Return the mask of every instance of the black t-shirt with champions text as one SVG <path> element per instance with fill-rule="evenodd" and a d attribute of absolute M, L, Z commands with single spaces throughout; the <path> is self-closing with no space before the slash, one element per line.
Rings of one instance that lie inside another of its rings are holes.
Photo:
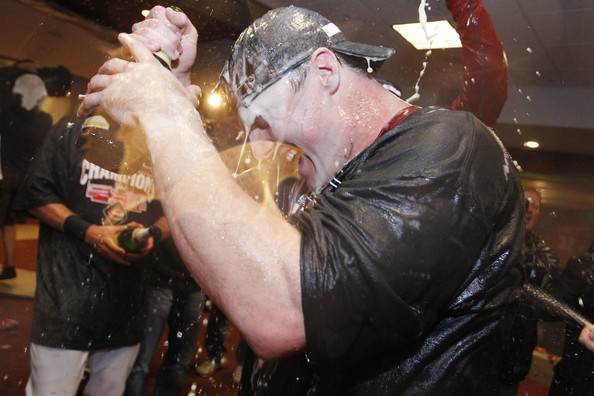
<path fill-rule="evenodd" d="M 37 267 L 37 286 L 35 295 L 31 341 L 44 346 L 81 350 L 91 350 L 132 345 L 140 342 L 143 333 L 146 265 L 151 255 L 128 266 L 109 261 L 101 256 L 88 244 L 72 236 L 41 223 L 40 228 Z M 76 143 L 82 121 L 73 116 L 67 116 L 56 124 L 32 165 L 17 199 L 17 209 L 23 211 L 53 203 L 63 204 L 75 213 L 93 224 L 102 224 L 102 220 L 108 216 L 116 225 L 134 221 L 148 226 L 163 215 L 159 201 L 155 199 L 155 188 L 150 168 L 144 168 L 132 176 L 118 175 L 86 161 Z"/>

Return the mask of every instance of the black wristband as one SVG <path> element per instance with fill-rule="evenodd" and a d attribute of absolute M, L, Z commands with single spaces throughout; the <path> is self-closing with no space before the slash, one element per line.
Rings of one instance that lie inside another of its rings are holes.
<path fill-rule="evenodd" d="M 81 217 L 77 215 L 73 214 L 66 218 L 63 225 L 64 232 L 84 241 L 86 236 L 87 229 L 90 227 L 91 223 L 85 220 Z"/>
<path fill-rule="evenodd" d="M 149 232 L 151 236 L 152 234 L 155 243 L 159 243 L 161 241 L 162 235 L 162 230 L 157 226 L 153 225 L 149 227 Z"/>

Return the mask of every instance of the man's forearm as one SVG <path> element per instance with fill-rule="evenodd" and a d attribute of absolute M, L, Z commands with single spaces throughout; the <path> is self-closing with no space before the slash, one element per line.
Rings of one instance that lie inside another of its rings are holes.
<path fill-rule="evenodd" d="M 303 347 L 305 342 L 301 304 L 299 257 L 300 235 L 296 229 L 271 211 L 265 209 L 241 190 L 205 133 L 198 113 L 186 107 L 174 119 L 151 115 L 141 117 L 140 121 L 146 135 L 154 166 L 155 179 L 164 203 L 164 207 L 173 236 L 186 264 L 210 297 L 222 308 L 257 353 L 267 358 L 280 356 Z"/>
<path fill-rule="evenodd" d="M 29 210 L 30 213 L 41 221 L 50 226 L 60 231 L 64 231 L 63 225 L 66 218 L 73 214 L 73 213 L 69 208 L 62 204 L 53 203 L 34 208 Z"/>

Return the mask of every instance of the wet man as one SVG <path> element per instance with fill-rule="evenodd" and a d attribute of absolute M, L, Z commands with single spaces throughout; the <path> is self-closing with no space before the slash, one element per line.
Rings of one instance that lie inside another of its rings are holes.
<path fill-rule="evenodd" d="M 137 61 L 109 60 L 91 81 L 78 115 L 86 115 L 97 105 L 105 105 L 117 119 L 143 128 L 155 167 L 155 175 L 176 243 L 197 281 L 236 326 L 253 351 L 265 361 L 305 353 L 314 375 L 301 391 L 322 394 L 475 394 L 499 388 L 497 366 L 503 332 L 501 324 L 514 287 L 519 283 L 512 270 L 521 247 L 523 232 L 522 196 L 514 166 L 494 134 L 471 114 L 434 108 L 417 108 L 396 97 L 369 76 L 394 50 L 348 41 L 338 27 L 317 13 L 297 7 L 274 9 L 248 27 L 236 42 L 221 79 L 251 139 L 289 143 L 305 151 L 298 169 L 315 195 L 310 206 L 287 221 L 262 207 L 240 189 L 209 140 L 195 107 L 197 88 L 189 85 L 189 72 L 196 53 L 197 32 L 183 14 L 159 7 L 120 39 Z M 162 49 L 177 60 L 172 74 L 161 68 L 150 52 Z"/>

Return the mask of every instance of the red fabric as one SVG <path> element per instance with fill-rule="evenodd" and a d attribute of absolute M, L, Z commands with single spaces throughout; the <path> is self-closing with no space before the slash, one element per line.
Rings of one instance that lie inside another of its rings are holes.
<path fill-rule="evenodd" d="M 491 19 L 483 5 L 481 0 L 446 0 L 446 4 L 453 16 L 463 46 L 462 51 L 462 57 L 464 80 L 462 91 L 458 97 L 451 103 L 450 108 L 454 110 L 463 110 L 471 112 L 489 126 L 493 126 L 499 115 L 507 98 L 507 62 L 502 44 L 494 29 Z"/>
<path fill-rule="evenodd" d="M 411 114 L 416 111 L 420 109 L 420 107 L 415 105 L 410 105 L 395 115 L 382 129 L 376 139 L 376 140 L 386 133 L 391 130 L 397 125 L 403 121 Z"/>

